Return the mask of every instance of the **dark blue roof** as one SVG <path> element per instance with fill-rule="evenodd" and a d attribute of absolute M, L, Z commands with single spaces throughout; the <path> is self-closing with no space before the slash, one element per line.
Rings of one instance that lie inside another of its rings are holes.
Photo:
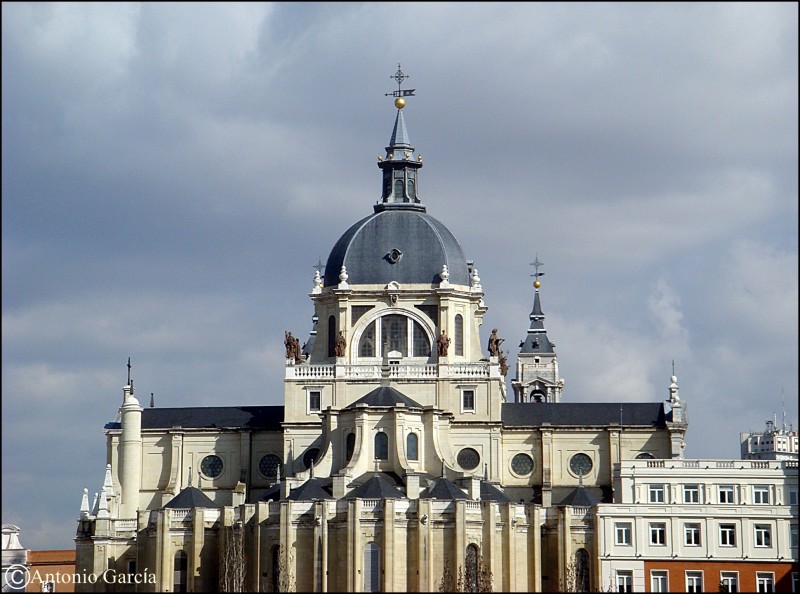
<path fill-rule="evenodd" d="M 191 428 L 244 428 L 268 430 L 280 430 L 284 417 L 284 406 L 239 406 L 232 407 L 144 408 L 142 412 L 142 429 L 170 428 L 174 427 Z"/>
<path fill-rule="evenodd" d="M 583 484 L 581 484 L 567 495 L 558 505 L 560 506 L 589 507 L 596 505 L 598 502 L 595 498 L 591 496 Z"/>
<path fill-rule="evenodd" d="M 377 499 L 396 498 L 403 498 L 406 496 L 384 477 L 380 475 L 376 475 L 371 477 L 364 483 L 348 494 L 347 498 Z"/>
<path fill-rule="evenodd" d="M 470 498 L 458 485 L 447 479 L 443 477 L 435 480 L 434 484 L 428 487 L 419 497 L 423 499 L 466 500 L 470 500 Z"/>
<path fill-rule="evenodd" d="M 499 502 L 508 502 L 511 500 L 502 491 L 492 484 L 485 481 L 481 481 L 480 492 L 480 500 L 489 500 Z"/>
<path fill-rule="evenodd" d="M 164 508 L 175 509 L 210 508 L 221 507 L 216 504 L 197 487 L 188 486 L 182 490 L 165 505 Z"/>
<path fill-rule="evenodd" d="M 334 246 L 328 258 L 325 269 L 324 287 L 338 286 L 341 267 L 346 266 L 349 285 L 370 284 L 385 285 L 394 280 L 401 284 L 408 283 L 437 284 L 441 282 L 439 275 L 444 264 L 448 265 L 449 283 L 470 286 L 470 277 L 463 250 L 453 234 L 440 222 L 423 211 L 421 207 L 413 208 L 403 207 L 393 208 L 383 204 L 379 210 L 355 223 L 343 234 Z M 400 259 L 386 257 L 394 250 L 400 250 Z"/>
<path fill-rule="evenodd" d="M 504 426 L 515 427 L 540 426 L 545 423 L 555 426 L 605 426 L 615 423 L 627 426 L 665 427 L 666 417 L 663 403 L 560 403 L 502 403 L 501 418 Z"/>
<path fill-rule="evenodd" d="M 297 488 L 293 488 L 287 498 L 289 500 L 303 500 L 334 499 L 331 493 L 326 490 L 323 486 L 321 479 L 315 478 L 311 478 Z"/>
<path fill-rule="evenodd" d="M 384 406 L 391 407 L 401 403 L 405 404 L 408 407 L 422 408 L 422 405 L 413 400 L 392 387 L 386 386 L 381 386 L 371 391 L 358 400 L 344 408 L 353 408 L 360 404 L 366 404 L 370 406 Z"/>

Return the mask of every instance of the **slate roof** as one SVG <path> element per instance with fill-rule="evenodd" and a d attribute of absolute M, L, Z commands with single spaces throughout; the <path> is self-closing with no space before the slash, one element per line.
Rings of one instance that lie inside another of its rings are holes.
<path fill-rule="evenodd" d="M 175 509 L 210 508 L 216 508 L 221 507 L 216 504 L 197 487 L 188 486 L 182 490 L 165 505 L 164 508 Z"/>
<path fill-rule="evenodd" d="M 541 426 L 544 422 L 554 426 L 604 426 L 613 423 L 629 426 L 665 427 L 667 417 L 663 404 L 659 402 L 651 403 L 565 403 L 502 403 L 501 418 L 504 425 L 509 427 Z"/>
<path fill-rule="evenodd" d="M 292 489 L 287 498 L 289 500 L 301 500 L 305 501 L 323 499 L 333 500 L 334 498 L 330 492 L 324 488 L 321 479 L 315 478 L 311 478 L 300 486 Z"/>
<path fill-rule="evenodd" d="M 234 407 L 217 407 L 143 408 L 142 413 L 142 429 L 159 429 L 176 427 L 187 428 L 243 428 L 267 430 L 280 430 L 284 417 L 284 406 L 236 406 Z M 108 423 L 105 428 L 118 428 L 120 423 Z"/>
<path fill-rule="evenodd" d="M 401 284 L 415 283 L 436 284 L 441 282 L 440 274 L 443 264 L 448 265 L 449 283 L 469 286 L 470 278 L 465 256 L 460 244 L 446 226 L 424 211 L 424 207 L 399 205 L 393 208 L 388 205 L 381 205 L 380 210 L 356 222 L 338 240 L 331 251 L 326 263 L 324 282 L 324 287 L 335 287 L 339 282 L 339 276 L 342 266 L 346 266 L 349 285 L 368 284 L 386 285 L 393 280 Z M 394 263 L 385 256 L 394 249 L 399 250 L 403 256 Z"/>
<path fill-rule="evenodd" d="M 364 483 L 352 491 L 347 496 L 348 499 L 354 498 L 373 499 L 395 498 L 400 499 L 405 498 L 405 494 L 399 490 L 385 478 L 379 474 L 370 478 Z"/>
<path fill-rule="evenodd" d="M 442 477 L 435 480 L 434 484 L 426 489 L 419 497 L 423 499 L 435 499 L 456 500 L 454 499 L 471 500 L 459 486 L 445 478 Z"/>
<path fill-rule="evenodd" d="M 386 386 L 382 386 L 373 390 L 358 400 L 344 408 L 353 408 L 360 404 L 366 404 L 370 406 L 385 406 L 392 407 L 399 403 L 402 403 L 409 407 L 422 408 L 422 405 L 413 400 L 392 387 Z"/>
<path fill-rule="evenodd" d="M 591 496 L 583 484 L 581 484 L 570 492 L 558 505 L 563 506 L 590 507 L 595 505 L 599 502 L 592 496 Z"/>
<path fill-rule="evenodd" d="M 280 484 L 276 483 L 264 492 L 260 499 L 262 501 L 279 501 L 281 492 Z"/>
<path fill-rule="evenodd" d="M 481 481 L 480 490 L 480 500 L 489 500 L 499 502 L 508 502 L 511 500 L 499 489 L 490 483 L 485 481 Z"/>

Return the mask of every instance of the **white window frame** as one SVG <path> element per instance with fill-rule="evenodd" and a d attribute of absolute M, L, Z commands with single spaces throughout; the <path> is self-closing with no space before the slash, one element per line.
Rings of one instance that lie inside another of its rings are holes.
<path fill-rule="evenodd" d="M 459 386 L 460 395 L 460 399 L 461 413 L 466 413 L 475 414 L 477 410 L 477 385 L 472 385 L 470 386 Z M 472 408 L 467 408 L 465 405 L 465 397 L 467 392 L 472 392 Z"/>
<path fill-rule="evenodd" d="M 654 546 L 666 546 L 667 542 L 666 541 L 667 536 L 666 531 L 667 527 L 665 522 L 651 522 L 649 526 L 650 530 L 650 544 Z M 660 540 L 663 542 L 656 542 Z"/>
<path fill-rule="evenodd" d="M 661 504 L 665 503 L 665 486 L 662 484 L 650 484 L 648 488 L 648 503 L 657 503 Z"/>
<path fill-rule="evenodd" d="M 684 523 L 684 542 L 685 546 L 701 546 L 702 542 L 701 533 L 702 528 L 700 523 Z M 692 538 L 689 538 L 691 534 Z"/>
<path fill-rule="evenodd" d="M 615 544 L 621 546 L 632 546 L 632 522 L 617 522 L 615 525 Z"/>
<path fill-rule="evenodd" d="M 739 592 L 739 571 L 722 571 L 720 574 L 720 584 L 727 586 L 727 592 Z"/>
<path fill-rule="evenodd" d="M 771 526 L 767 524 L 754 524 L 754 546 L 760 548 L 772 548 L 772 533 Z"/>
<path fill-rule="evenodd" d="M 736 524 L 719 524 L 719 546 L 724 547 L 737 547 L 736 540 L 737 542 L 736 533 Z M 723 539 L 723 534 L 726 535 Z M 726 540 L 729 542 L 724 542 Z"/>
<path fill-rule="evenodd" d="M 696 484 L 683 485 L 683 502 L 686 504 L 696 503 L 700 503 L 700 486 Z"/>
<path fill-rule="evenodd" d="M 687 570 L 685 573 L 685 578 L 686 592 L 703 592 L 704 572 L 701 570 Z"/>
<path fill-rule="evenodd" d="M 665 570 L 650 570 L 650 592 L 670 592 L 668 582 L 669 571 Z"/>
<path fill-rule="evenodd" d="M 617 592 L 633 592 L 633 572 L 629 570 L 617 570 L 616 574 Z"/>
<path fill-rule="evenodd" d="M 788 499 L 789 505 L 798 505 L 798 488 L 794 486 L 790 486 L 788 490 Z"/>
<path fill-rule="evenodd" d="M 305 389 L 307 394 L 306 397 L 306 408 L 307 414 L 313 414 L 322 412 L 323 406 L 322 407 L 323 395 L 323 388 L 320 386 L 306 386 Z M 319 408 L 317 409 L 312 408 L 312 394 L 317 393 L 319 396 Z"/>
<path fill-rule="evenodd" d="M 758 505 L 769 505 L 771 502 L 769 485 L 753 485 L 753 504 Z"/>
<path fill-rule="evenodd" d="M 721 504 L 735 504 L 736 497 L 735 496 L 735 487 L 732 485 L 719 485 L 718 490 L 718 502 Z"/>
<path fill-rule="evenodd" d="M 796 523 L 791 523 L 789 529 L 790 529 L 789 540 L 790 548 L 797 549 L 800 545 L 800 526 Z"/>
<path fill-rule="evenodd" d="M 774 572 L 756 572 L 756 592 L 775 592 L 775 576 Z"/>

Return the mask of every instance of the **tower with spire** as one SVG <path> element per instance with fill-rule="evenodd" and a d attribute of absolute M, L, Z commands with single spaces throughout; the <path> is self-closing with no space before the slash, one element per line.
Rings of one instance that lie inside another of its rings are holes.
<path fill-rule="evenodd" d="M 525 403 L 560 402 L 565 380 L 559 376 L 558 363 L 554 344 L 548 337 L 544 322 L 545 316 L 541 307 L 540 292 L 541 282 L 538 278 L 545 274 L 538 269 L 544 264 L 538 260 L 538 254 L 531 265 L 536 269 L 533 275 L 534 298 L 532 310 L 529 316 L 530 325 L 526 335 L 520 343 L 520 350 L 517 358 L 516 377 L 512 382 L 516 403 Z"/>

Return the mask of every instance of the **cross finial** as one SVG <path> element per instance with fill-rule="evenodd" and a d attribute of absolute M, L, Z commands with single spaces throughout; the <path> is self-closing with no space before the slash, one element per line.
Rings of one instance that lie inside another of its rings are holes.
<path fill-rule="evenodd" d="M 318 263 L 314 266 L 312 267 L 322 274 L 322 272 L 325 268 L 325 265 L 321 262 L 321 256 L 318 260 Z"/>
<path fill-rule="evenodd" d="M 675 363 L 673 358 L 672 363 L 672 374 L 674 377 L 675 373 Z"/>
<path fill-rule="evenodd" d="M 538 260 L 538 254 L 537 254 L 534 262 L 530 263 L 531 266 L 534 266 L 535 270 L 535 273 L 530 276 L 537 277 L 542 276 L 546 273 L 542 272 L 539 272 L 539 268 L 544 265 L 544 263 Z"/>
<path fill-rule="evenodd" d="M 130 357 L 128 357 L 127 366 L 128 371 L 127 376 L 127 385 L 131 385 L 131 361 Z"/>
<path fill-rule="evenodd" d="M 394 79 L 398 85 L 398 90 L 390 93 L 386 93 L 385 96 L 392 96 L 398 98 L 408 96 L 413 96 L 415 89 L 402 89 L 402 82 L 406 79 L 411 77 L 402 72 L 400 63 L 398 61 L 398 67 L 396 73 L 388 78 Z"/>

